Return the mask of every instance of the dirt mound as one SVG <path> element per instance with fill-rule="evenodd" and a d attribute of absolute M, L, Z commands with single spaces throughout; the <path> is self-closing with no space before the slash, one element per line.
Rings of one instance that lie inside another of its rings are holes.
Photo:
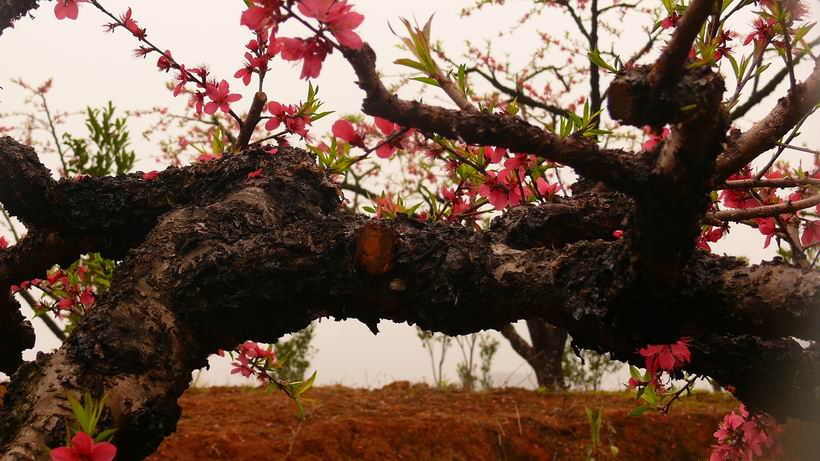
<path fill-rule="evenodd" d="M 726 394 L 697 394 L 676 405 L 669 417 L 648 413 L 636 418 L 626 416 L 635 405 L 632 396 L 626 393 L 566 393 L 542 395 L 522 389 L 504 389 L 471 393 L 455 390 L 439 390 L 400 381 L 377 390 L 352 389 L 343 387 L 321 387 L 311 390 L 306 421 L 299 421 L 294 403 L 280 394 L 266 395 L 257 388 L 193 388 L 180 401 L 183 411 L 176 433 L 167 439 L 149 461 L 198 460 L 443 460 L 584 460 L 592 442 L 584 408 L 604 411 L 600 460 L 662 460 L 667 461 L 708 459 L 713 433 L 724 414 L 737 407 L 737 402 Z M 820 429 L 815 425 L 791 421 L 779 437 L 786 461 L 816 460 L 820 449 Z M 609 445 L 617 447 L 618 457 L 611 456 Z M 5 389 L 0 384 L 0 399 Z"/>
<path fill-rule="evenodd" d="M 351 459 L 376 460 L 583 460 L 590 444 L 590 429 L 585 414 L 585 407 L 604 410 L 602 437 L 607 455 L 610 443 L 618 448 L 620 460 L 694 460 L 708 458 L 712 435 L 723 415 L 738 404 L 726 395 L 701 394 L 674 408 L 669 418 L 650 414 L 631 419 L 626 415 L 635 406 L 632 397 L 622 393 L 580 394 L 576 393 L 541 395 L 521 389 L 506 389 L 472 393 L 431 389 L 425 386 L 395 383 L 379 390 L 366 390 L 337 387 L 317 388 L 311 391 L 312 402 L 307 404 L 307 420 L 300 423 L 293 403 L 281 395 L 265 396 L 260 390 L 232 388 L 192 389 L 182 399 L 183 415 L 176 434 L 166 440 L 151 460 L 266 460 L 270 459 L 333 460 Z"/>

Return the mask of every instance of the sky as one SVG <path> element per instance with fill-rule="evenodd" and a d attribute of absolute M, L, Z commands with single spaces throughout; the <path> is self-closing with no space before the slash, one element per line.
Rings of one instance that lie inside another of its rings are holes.
<path fill-rule="evenodd" d="M 144 61 L 131 56 L 136 40 L 122 31 L 109 35 L 100 28 L 107 18 L 88 5 L 82 5 L 78 21 L 57 21 L 52 12 L 52 2 L 45 2 L 33 19 L 20 20 L 0 38 L 0 55 L 4 60 L 0 73 L 0 112 L 26 111 L 25 94 L 9 80 L 21 77 L 34 85 L 54 77 L 54 88 L 49 94 L 50 107 L 69 112 L 101 106 L 112 100 L 121 108 L 135 109 L 164 106 L 179 110 L 183 101 L 174 99 L 163 88 L 170 76 L 155 71 L 156 56 Z M 400 17 L 417 18 L 421 23 L 434 13 L 433 37 L 442 40 L 451 57 L 461 56 L 465 40 L 491 40 L 499 55 L 506 54 L 512 62 L 524 63 L 539 40 L 535 26 L 522 28 L 509 37 L 499 38 L 496 32 L 514 25 L 528 7 L 525 1 L 508 1 L 504 8 L 494 7 L 465 19 L 458 14 L 470 0 L 431 1 L 358 0 L 352 2 L 367 19 L 357 31 L 377 51 L 379 68 L 385 76 L 396 76 L 402 69 L 390 62 L 404 56 L 387 24 L 398 26 Z M 159 47 L 171 50 L 174 57 L 185 63 L 207 63 L 214 74 L 229 80 L 234 91 L 244 89 L 232 75 L 241 66 L 244 47 L 250 35 L 239 23 L 243 0 L 210 0 L 142 1 L 102 0 L 103 5 L 118 13 L 133 5 L 135 18 Z M 318 371 L 317 384 L 378 387 L 396 380 L 431 381 L 430 361 L 412 326 L 382 321 L 379 335 L 373 335 L 363 324 L 352 320 L 341 322 L 324 319 L 318 323 L 314 345 L 318 351 L 310 367 Z M 362 96 L 350 67 L 337 53 L 329 57 L 316 83 L 326 107 L 341 114 L 358 113 Z M 277 59 L 265 87 L 269 99 L 293 104 L 306 93 L 306 83 L 298 78 L 298 69 Z M 535 382 L 526 364 L 498 334 L 501 345 L 492 367 L 496 384 L 531 385 Z M 748 257 L 753 263 L 774 256 L 774 247 L 764 251 L 759 233 L 752 229 L 733 228 L 732 235 L 715 246 L 714 252 Z M 627 16 L 617 37 L 620 50 L 635 50 L 644 43 L 641 27 L 651 24 L 651 17 Z M 214 359 L 210 370 L 204 371 L 195 379 L 198 385 L 245 384 L 245 380 L 229 374 L 229 364 L 223 359 Z M 137 170 L 161 169 L 154 158 L 157 148 L 136 136 L 134 147 L 138 153 Z M 548 14 L 536 27 L 559 37 L 572 22 L 557 11 Z M 38 337 L 36 348 L 24 354 L 29 360 L 39 351 L 48 351 L 59 345 L 38 320 L 34 322 Z M 766 112 L 776 101 L 772 98 L 737 125 L 743 129 Z M 451 349 L 445 375 L 455 382 L 458 349 Z M 800 138 L 804 145 L 820 148 L 820 135 L 815 128 Z M 623 372 L 607 377 L 605 386 L 613 390 L 627 379 Z M 737 22 L 741 41 L 750 28 L 751 16 Z M 327 131 L 335 116 L 317 123 L 316 132 Z M 790 155 L 793 161 L 812 162 L 810 154 Z M 424 101 L 446 104 L 439 96 L 427 93 Z M 80 119 L 67 124 L 65 129 L 82 131 Z M 56 169 L 56 156 L 42 157 L 43 162 Z M 811 72 L 808 64 L 798 67 L 798 78 Z M 403 90 L 402 96 L 412 97 L 417 87 Z M 644 1 L 647 6 L 661 5 L 659 0 Z M 252 90 L 246 90 L 243 101 L 250 101 Z M 817 116 L 806 125 L 817 128 Z"/>

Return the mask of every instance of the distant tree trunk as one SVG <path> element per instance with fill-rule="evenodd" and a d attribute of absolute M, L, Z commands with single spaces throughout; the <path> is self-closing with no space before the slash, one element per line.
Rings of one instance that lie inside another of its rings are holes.
<path fill-rule="evenodd" d="M 516 332 L 514 326 L 510 324 L 501 329 L 501 333 L 510 343 L 513 348 L 534 370 L 538 386 L 553 391 L 563 390 L 565 386 L 562 364 L 563 351 L 567 337 L 567 331 L 553 326 L 540 319 L 528 319 L 526 323 L 529 331 L 532 345 L 530 344 Z"/>

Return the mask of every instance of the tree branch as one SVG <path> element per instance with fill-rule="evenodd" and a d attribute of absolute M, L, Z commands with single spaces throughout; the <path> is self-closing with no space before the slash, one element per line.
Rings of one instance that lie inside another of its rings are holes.
<path fill-rule="evenodd" d="M 805 81 L 790 89 L 785 97 L 781 99 L 772 111 L 749 130 L 730 143 L 723 154 L 718 158 L 717 173 L 713 179 L 713 183 L 718 183 L 737 171 L 766 151 L 774 147 L 779 140 L 802 118 L 813 110 L 820 101 L 820 57 L 815 62 L 814 70 Z"/>
<path fill-rule="evenodd" d="M 648 343 L 667 342 L 684 335 L 696 337 L 695 369 L 734 385 L 750 405 L 778 414 L 817 418 L 820 398 L 806 391 L 820 384 L 811 371 L 817 369 L 816 356 L 796 351 L 778 338 L 793 336 L 818 340 L 814 326 L 820 321 L 820 272 L 805 273 L 778 263 L 746 267 L 732 259 L 697 253 L 688 266 L 673 297 L 666 288 L 637 289 L 624 242 L 591 241 L 518 250 L 497 239 L 509 233 L 478 232 L 459 226 L 415 221 L 401 215 L 393 221 L 367 219 L 340 209 L 338 189 L 327 180 L 309 153 L 281 147 L 275 157 L 260 149 L 173 172 L 194 180 L 202 167 L 230 172 L 254 166 L 263 169 L 259 177 L 206 193 L 195 203 L 179 206 L 162 216 L 142 244 L 129 251 L 117 270 L 112 287 L 86 315 L 59 351 L 22 368 L 15 376 L 0 418 L 0 448 L 13 460 L 38 457 L 37 450 L 64 442 L 65 395 L 109 392 L 110 412 L 103 423 L 121 428 L 117 435 L 123 461 L 149 454 L 174 427 L 180 411 L 175 402 L 188 385 L 191 370 L 203 366 L 208 354 L 248 339 L 270 342 L 321 317 L 358 318 L 375 331 L 380 318 L 414 323 L 423 328 L 454 335 L 501 327 L 521 318 L 539 318 L 570 331 L 583 348 L 614 351 L 617 357 L 639 362 L 635 349 Z M 777 402 L 763 391 L 788 387 L 795 393 L 779 393 Z M 140 190 L 130 177 L 111 178 Z M 777 374 L 759 372 L 777 362 Z M 502 217 L 494 229 L 510 229 Z"/>
<path fill-rule="evenodd" d="M 634 190 L 636 182 L 634 173 L 642 167 L 634 156 L 622 151 L 613 149 L 601 149 L 592 141 L 576 136 L 565 138 L 545 131 L 518 118 L 481 112 L 465 113 L 400 99 L 385 88 L 376 70 L 376 55 L 366 43 L 360 50 L 342 49 L 343 53 L 354 69 L 358 77 L 358 84 L 367 95 L 363 103 L 363 111 L 368 114 L 385 118 L 401 125 L 416 128 L 427 133 L 436 133 L 451 139 L 461 139 L 469 144 L 505 147 L 517 152 L 525 152 L 535 154 L 552 161 L 573 167 L 580 174 L 588 178 L 602 181 L 619 190 Z"/>
<path fill-rule="evenodd" d="M 820 193 L 807 198 L 795 201 L 787 201 L 782 203 L 752 208 L 748 208 L 732 210 L 726 210 L 710 213 L 711 217 L 723 221 L 733 221 L 738 222 L 756 218 L 762 218 L 773 217 L 796 212 L 805 209 L 815 206 L 820 203 Z"/>
<path fill-rule="evenodd" d="M 649 77 L 650 81 L 655 85 L 662 87 L 675 85 L 679 76 L 683 74 L 682 69 L 694 41 L 704 23 L 715 7 L 715 0 L 693 0 L 688 6 L 670 41 L 657 60 L 653 67 Z"/>
<path fill-rule="evenodd" d="M 10 27 L 14 21 L 22 17 L 38 7 L 39 0 L 0 0 L 0 37 L 6 28 Z"/>

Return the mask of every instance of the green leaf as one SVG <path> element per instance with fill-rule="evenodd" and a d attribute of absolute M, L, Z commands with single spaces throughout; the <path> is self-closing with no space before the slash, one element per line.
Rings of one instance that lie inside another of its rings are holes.
<path fill-rule="evenodd" d="M 428 74 L 428 69 L 420 63 L 406 58 L 402 58 L 394 61 L 394 64 L 396 64 L 412 68 L 420 71 Z"/>
<path fill-rule="evenodd" d="M 414 77 L 410 79 L 413 80 L 428 84 L 433 86 L 440 87 L 439 83 L 435 79 L 427 77 Z"/>
<path fill-rule="evenodd" d="M 82 404 L 71 396 L 69 394 L 68 399 L 69 403 L 76 420 L 82 429 L 85 431 L 90 421 L 90 418 Z"/>
<path fill-rule="evenodd" d="M 590 50 L 587 55 L 590 61 L 594 64 L 599 67 L 607 70 L 613 73 L 620 73 L 617 69 L 611 65 L 605 62 L 601 56 L 599 50 Z"/>
<path fill-rule="evenodd" d="M 641 415 L 652 408 L 651 406 L 644 405 L 640 405 L 632 410 L 629 414 L 628 416 L 631 417 L 636 417 Z"/>
<path fill-rule="evenodd" d="M 653 406 L 657 404 L 657 395 L 655 390 L 652 385 L 648 385 L 645 387 L 645 391 L 643 395 L 643 399 Z"/>
<path fill-rule="evenodd" d="M 635 366 L 631 365 L 630 365 L 629 369 L 631 377 L 636 378 L 634 379 L 640 380 L 641 376 L 639 371 Z"/>
<path fill-rule="evenodd" d="M 104 441 L 110 441 L 113 436 L 118 430 L 117 428 L 112 428 L 100 432 L 94 439 L 95 443 L 98 443 Z"/>

